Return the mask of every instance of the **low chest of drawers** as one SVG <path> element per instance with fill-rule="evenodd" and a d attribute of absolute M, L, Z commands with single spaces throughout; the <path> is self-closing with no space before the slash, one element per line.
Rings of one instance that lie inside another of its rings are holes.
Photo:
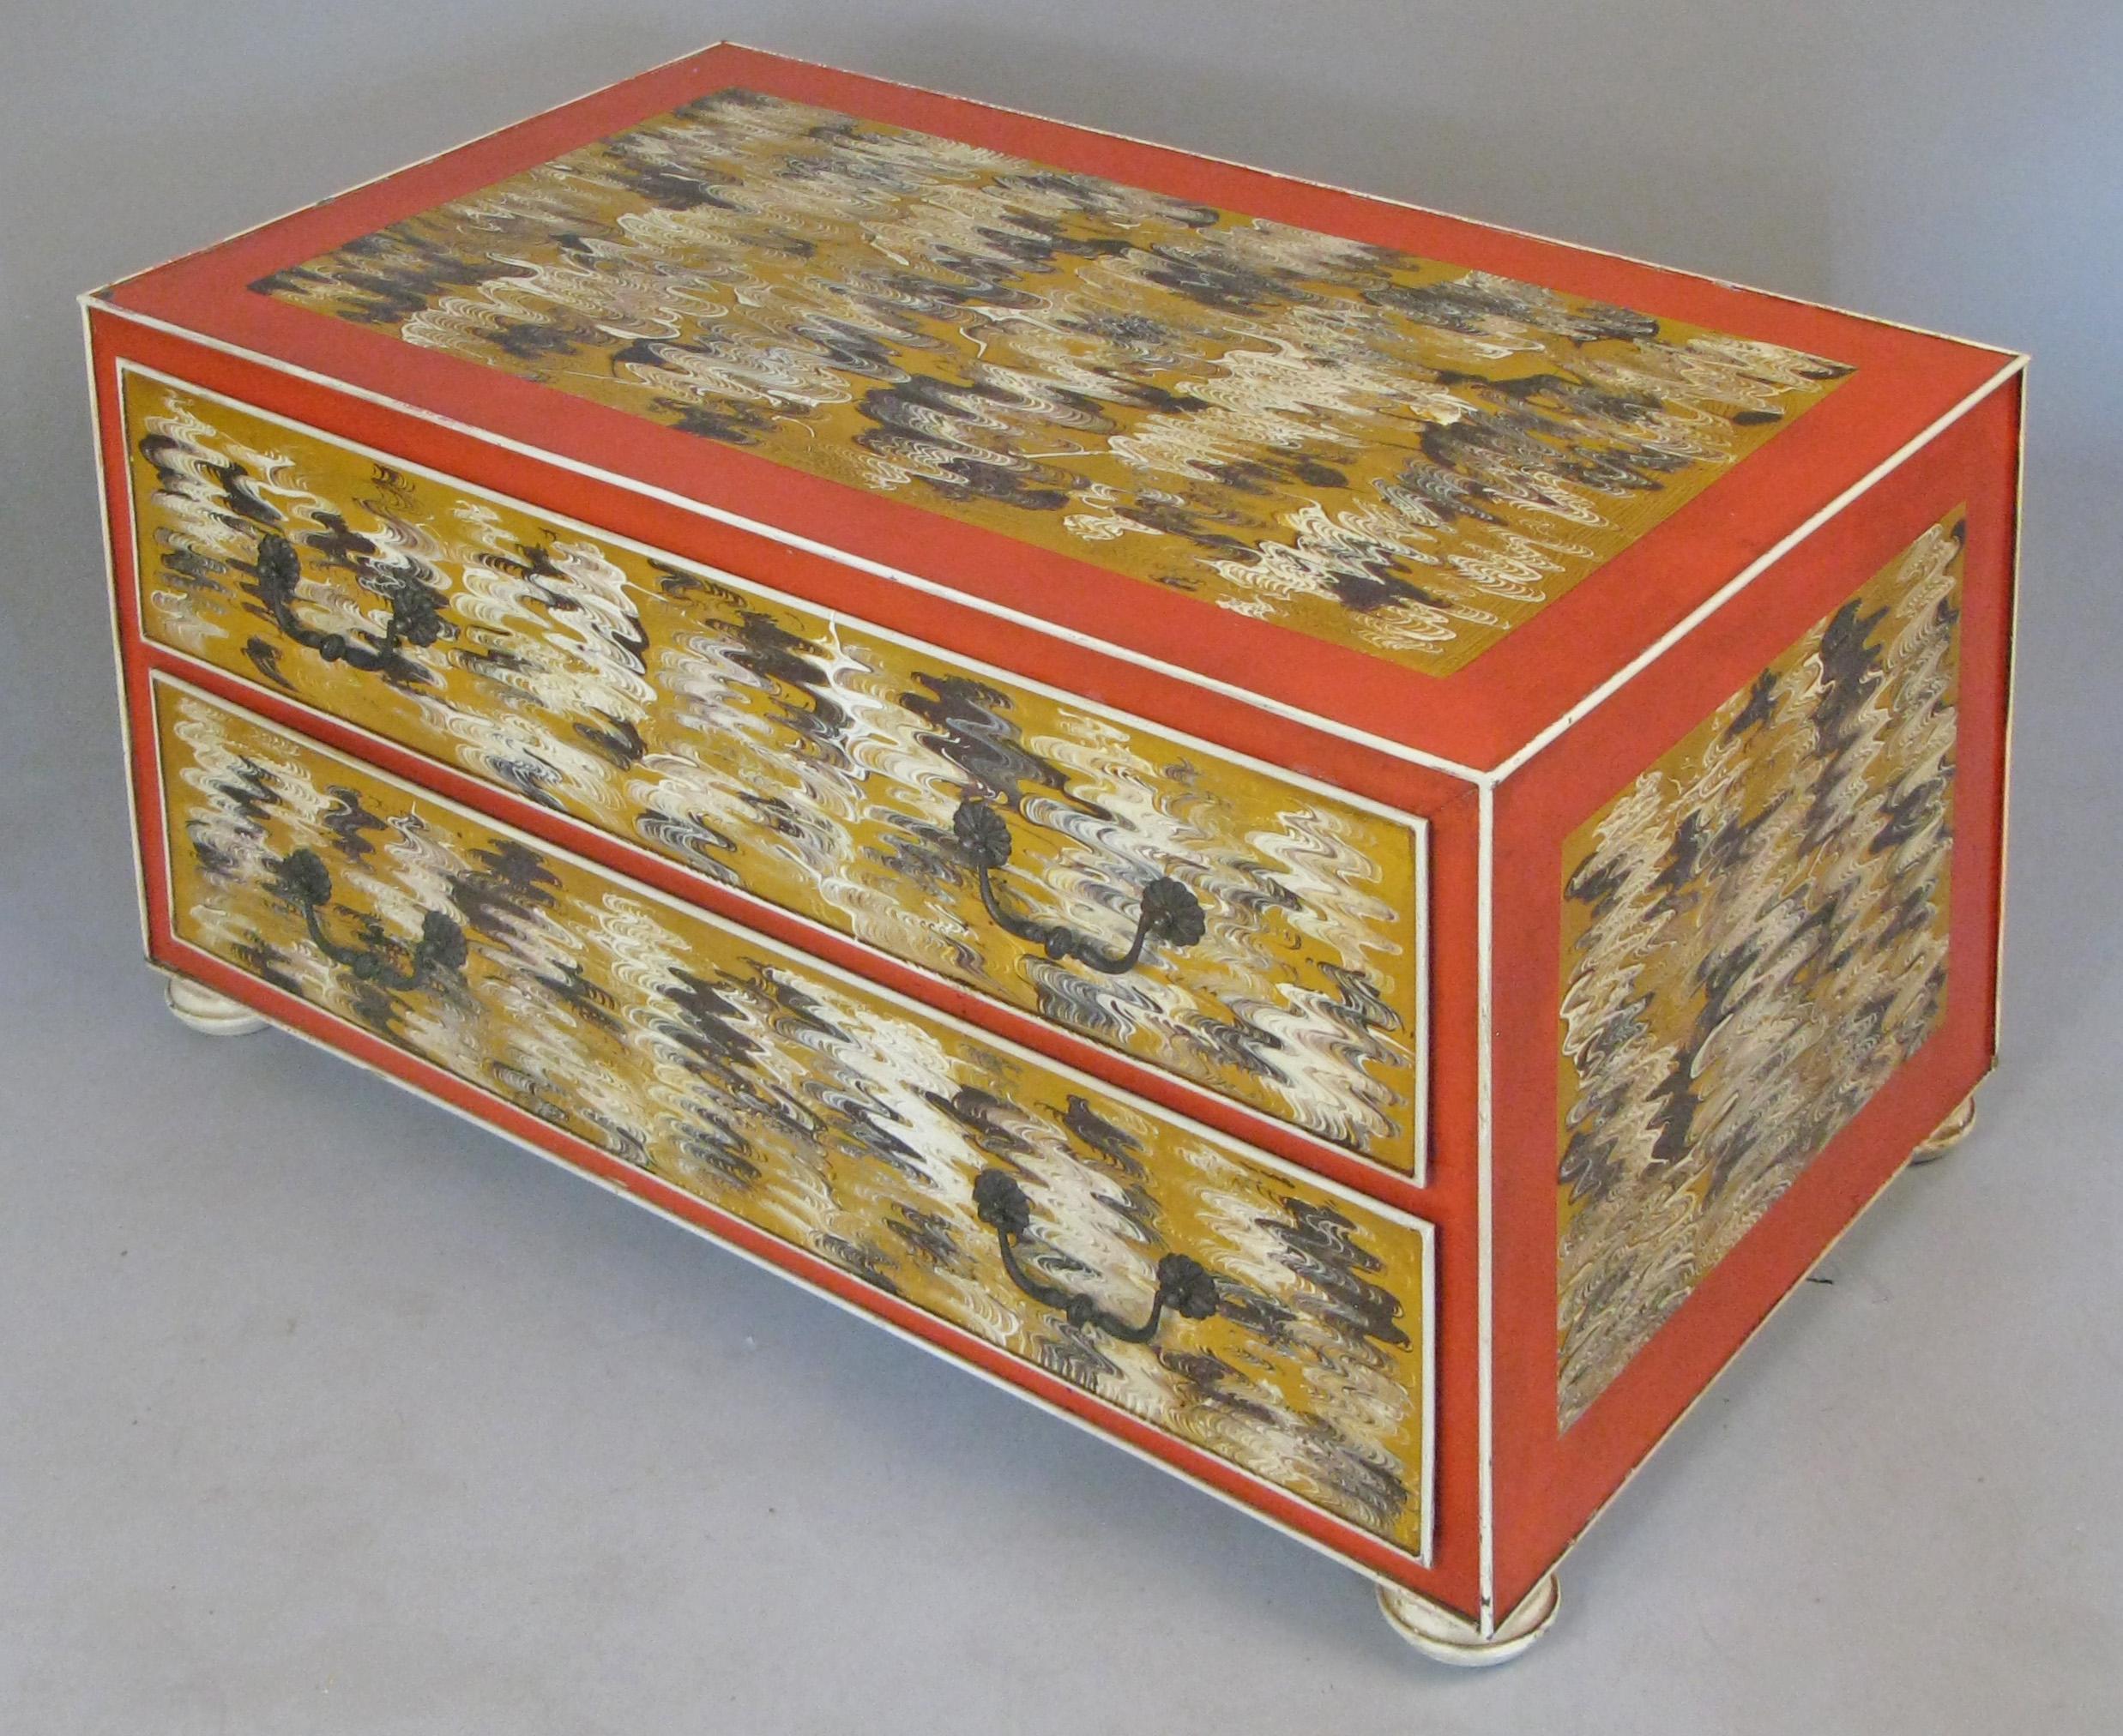
<path fill-rule="evenodd" d="M 1493 1662 L 1529 1643 L 1556 1610 L 1555 1564 L 1586 1523 L 1809 1265 L 1903 1166 L 1958 1131 L 1994 1055 L 2021 356 L 726 45 L 85 297 L 148 955 L 188 1023 L 300 1031 L 811 1285 L 1254 1510 L 1372 1577 L 1396 1626 L 1434 1656 Z"/>

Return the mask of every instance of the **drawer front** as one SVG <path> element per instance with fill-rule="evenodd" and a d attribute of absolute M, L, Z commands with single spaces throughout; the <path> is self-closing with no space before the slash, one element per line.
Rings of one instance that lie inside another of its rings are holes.
<path fill-rule="evenodd" d="M 165 678 L 155 684 L 173 929 L 179 937 L 721 1209 L 1413 1552 L 1425 1553 L 1428 1498 L 1431 1240 L 1429 1228 L 727 923 L 639 888 Z"/>
<path fill-rule="evenodd" d="M 145 632 L 158 642 L 285 694 L 1401 1172 L 1420 1169 L 1422 824 L 701 569 L 582 530 L 129 366 L 123 384 Z"/>

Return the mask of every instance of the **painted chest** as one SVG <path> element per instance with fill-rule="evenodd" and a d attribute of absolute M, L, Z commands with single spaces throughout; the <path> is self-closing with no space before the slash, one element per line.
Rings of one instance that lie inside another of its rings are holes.
<path fill-rule="evenodd" d="M 1606 256 L 724 45 L 85 297 L 148 955 L 199 1029 L 274 1022 L 311 1036 L 1157 1460 L 1359 1569 L 1416 1644 L 1460 1662 L 1507 1657 L 1547 1625 L 1567 1546 L 1826 1245 L 1907 1162 L 1959 1128 L 1994 1052 L 2023 357 Z"/>

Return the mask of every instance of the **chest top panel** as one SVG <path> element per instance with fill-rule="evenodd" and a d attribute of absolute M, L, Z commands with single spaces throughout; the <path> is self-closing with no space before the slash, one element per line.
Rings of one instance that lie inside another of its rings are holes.
<path fill-rule="evenodd" d="M 280 416 L 1256 757 L 1414 811 L 1518 761 L 1906 459 L 2020 364 L 2011 354 L 1398 203 L 724 43 L 549 111 L 87 296 L 91 329 L 124 329 L 135 359 Z"/>
<path fill-rule="evenodd" d="M 1538 614 L 1834 390 L 1851 369 L 1837 362 L 1485 272 L 1249 215 L 741 87 L 720 89 L 257 280 L 252 288 L 280 301 L 510 374 L 1432 676 L 1451 674 Z"/>

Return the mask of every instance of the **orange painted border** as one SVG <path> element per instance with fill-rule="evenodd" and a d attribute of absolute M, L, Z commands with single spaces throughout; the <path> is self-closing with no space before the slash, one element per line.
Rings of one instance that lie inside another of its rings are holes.
<path fill-rule="evenodd" d="M 2001 353 L 1676 272 L 726 44 L 666 66 L 111 287 L 101 300 L 353 388 L 913 574 L 986 603 L 1033 611 L 1050 623 L 1467 769 L 1493 769 L 1687 616 L 1687 612 L 2000 369 Z M 735 83 L 1260 216 L 1525 280 L 1853 364 L 1858 371 L 1738 467 L 1468 667 L 1443 678 L 1417 673 L 910 505 L 824 479 L 266 297 L 247 287 L 258 278 L 654 115 L 704 92 Z M 736 567 L 777 562 L 781 588 L 820 603 L 847 577 L 838 562 L 782 548 Z M 681 541 L 637 527 L 673 509 L 635 494 L 610 528 L 676 549 L 732 533 L 704 522 Z M 1121 690 L 1145 672 L 1113 664 L 1095 698 L 1140 711 Z M 903 632 L 929 606 L 895 586 L 904 608 L 872 618 Z"/>
<path fill-rule="evenodd" d="M 1999 390 L 1802 544 L 1653 666 L 1505 781 L 1497 794 L 1498 948 L 1494 974 L 1495 1463 L 1497 1606 L 1508 1609 L 1548 1569 L 1773 1308 L 1993 1064 L 2005 740 L 2021 383 Z M 1576 828 L 1939 519 L 1963 502 L 1968 506 L 1946 1014 L 1939 1029 L 1835 1138 L 1566 1434 L 1558 1434 L 1555 1312 L 1562 844 Z"/>
<path fill-rule="evenodd" d="M 1329 1169 L 1311 1142 L 1297 1161 L 1426 1219 L 1436 1233 L 1432 1564 L 1422 1567 L 1402 1550 L 967 1334 L 630 1167 L 455 1078 L 188 945 L 174 935 L 160 849 L 143 849 L 141 874 L 148 956 L 643 1199 L 1115 1437 L 1271 1519 L 1360 1570 L 1470 1614 L 1479 1605 L 1477 1320 L 1475 931 L 1477 841 L 1475 793 L 1455 781 L 1324 737 L 1322 759 L 1407 808 L 1411 790 L 1428 798 L 1432 913 L 1431 1171 L 1424 1187 L 1351 1156 L 1348 1174 Z M 716 902 L 713 883 L 570 822 L 284 702 L 144 641 L 138 614 L 136 553 L 124 494 L 127 456 L 116 365 L 120 357 L 165 368 L 211 388 L 480 482 L 493 470 L 493 450 L 361 404 L 92 309 L 89 325 L 133 802 L 141 837 L 160 839 L 163 810 L 149 678 L 159 668 L 293 728 L 679 897 L 769 930 L 758 907 Z M 558 490 L 527 491 L 520 462 L 494 485 L 597 525 L 595 487 L 562 472 Z M 806 931 L 801 945 L 895 988 L 890 961 L 844 941 L 836 953 Z M 1099 1052 L 1114 1082 L 1150 1098 L 1160 1077 Z M 999 1029 L 993 1004 L 954 1005 L 924 977 L 919 998 Z M 1240 707 L 1249 740 L 1274 746 L 1276 735 Z M 1053 1032 L 1040 1029 L 1037 1047 L 1074 1063 Z M 1282 755 L 1257 755 L 1291 766 L 1294 732 L 1282 726 Z M 1055 659 L 1043 654 L 1029 674 L 1052 681 Z M 1169 720 L 1214 741 L 1195 717 Z M 1035 653 L 1052 648 L 1041 636 L 1028 635 Z M 480 461 L 453 467 L 450 452 Z"/>

